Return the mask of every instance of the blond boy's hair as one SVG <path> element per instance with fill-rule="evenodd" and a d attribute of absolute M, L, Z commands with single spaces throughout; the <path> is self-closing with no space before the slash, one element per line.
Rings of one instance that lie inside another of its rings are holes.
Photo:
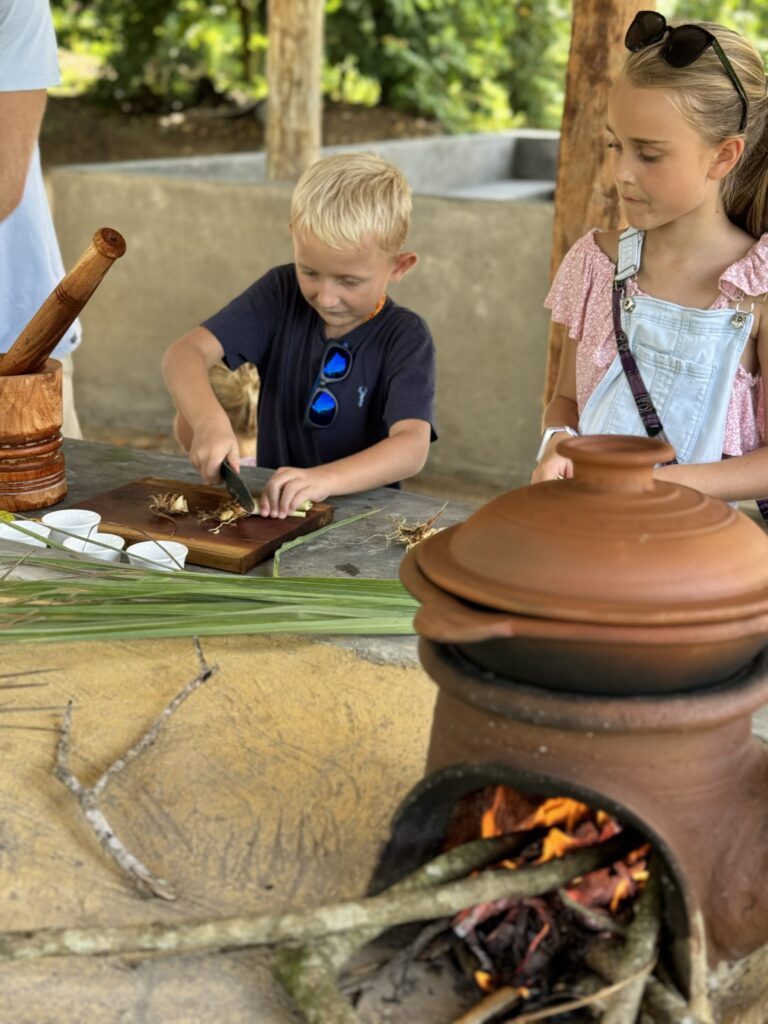
<path fill-rule="evenodd" d="M 216 363 L 209 370 L 209 379 L 215 395 L 231 421 L 232 427 L 236 434 L 244 436 L 255 436 L 259 389 L 260 385 L 258 373 L 255 367 L 249 363 L 242 364 L 237 370 L 231 371 L 222 363 Z"/>
<path fill-rule="evenodd" d="M 334 249 L 358 249 L 372 240 L 384 251 L 393 254 L 402 251 L 408 230 L 412 205 L 411 190 L 405 177 L 397 168 L 372 153 L 357 152 L 328 156 L 311 165 L 298 181 L 293 194 L 291 206 L 292 229 L 300 234 L 312 233 L 325 244 Z"/>

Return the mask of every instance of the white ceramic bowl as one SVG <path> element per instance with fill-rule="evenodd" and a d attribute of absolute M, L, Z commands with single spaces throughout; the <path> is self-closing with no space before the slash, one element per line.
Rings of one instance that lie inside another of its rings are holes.
<path fill-rule="evenodd" d="M 6 522 L 0 522 L 0 539 L 12 541 L 38 547 L 46 547 L 46 539 L 49 533 L 49 528 L 45 525 L 38 522 L 20 519 L 14 521 L 26 530 L 36 535 L 32 537 Z"/>
<path fill-rule="evenodd" d="M 68 538 L 74 536 L 86 538 L 97 528 L 101 520 L 101 515 L 94 511 L 83 509 L 62 509 L 49 512 L 42 516 L 42 523 L 50 528 L 50 539 L 55 542 L 61 544 Z"/>
<path fill-rule="evenodd" d="M 126 540 L 116 534 L 104 533 L 96 531 L 87 538 L 77 537 L 67 538 L 62 545 L 68 550 L 93 558 L 115 562 L 119 561 Z"/>
<path fill-rule="evenodd" d="M 171 541 L 146 541 L 131 545 L 125 550 L 131 564 L 138 567 L 167 571 L 183 569 L 188 552 L 188 548 L 179 542 Z"/>

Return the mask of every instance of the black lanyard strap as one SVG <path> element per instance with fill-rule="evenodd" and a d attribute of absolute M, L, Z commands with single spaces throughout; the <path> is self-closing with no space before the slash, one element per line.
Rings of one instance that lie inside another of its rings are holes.
<path fill-rule="evenodd" d="M 621 304 L 625 290 L 624 282 L 614 284 L 612 299 L 613 322 L 618 353 L 633 398 L 642 422 L 648 435 L 653 438 L 663 435 L 663 426 L 643 380 L 621 323 Z M 677 459 L 673 458 L 667 465 L 677 464 Z"/>

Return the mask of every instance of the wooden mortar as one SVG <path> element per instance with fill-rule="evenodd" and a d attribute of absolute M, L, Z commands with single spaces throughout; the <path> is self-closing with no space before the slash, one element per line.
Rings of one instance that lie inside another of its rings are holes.
<path fill-rule="evenodd" d="M 0 376 L 0 508 L 11 512 L 32 510 L 56 504 L 66 494 L 67 486 L 62 444 L 62 363 L 50 358 L 37 373 Z"/>
<path fill-rule="evenodd" d="M 95 233 L 91 242 L 74 267 L 55 288 L 6 353 L 0 357 L 0 508 L 9 511 L 28 511 L 55 505 L 66 494 L 67 486 L 62 447 L 62 364 L 49 356 L 79 314 L 114 261 L 125 252 L 125 243 L 118 231 L 103 227 Z"/>

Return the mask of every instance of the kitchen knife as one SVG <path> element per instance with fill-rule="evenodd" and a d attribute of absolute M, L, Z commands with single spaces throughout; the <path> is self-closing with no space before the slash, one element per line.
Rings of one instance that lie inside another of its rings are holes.
<path fill-rule="evenodd" d="M 223 459 L 220 471 L 228 492 L 230 496 L 250 514 L 254 513 L 256 509 L 256 503 L 247 485 L 240 475 L 232 468 L 227 459 Z"/>

